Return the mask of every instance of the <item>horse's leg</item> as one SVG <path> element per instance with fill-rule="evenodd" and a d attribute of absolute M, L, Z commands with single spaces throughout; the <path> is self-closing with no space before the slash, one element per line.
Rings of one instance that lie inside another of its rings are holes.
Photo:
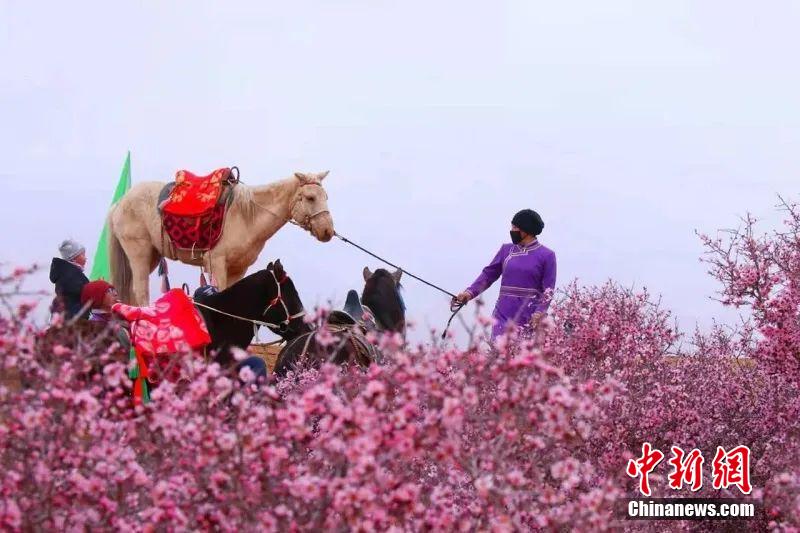
<path fill-rule="evenodd" d="M 152 271 L 151 267 L 153 263 L 153 250 L 150 243 L 139 243 L 137 242 L 135 246 L 131 247 L 131 251 L 126 250 L 131 265 L 132 275 L 132 289 L 134 305 L 139 306 L 147 306 L 149 303 L 149 275 Z"/>
<path fill-rule="evenodd" d="M 229 282 L 225 255 L 219 254 L 214 254 L 212 253 L 210 258 L 205 261 L 207 270 L 213 275 L 217 283 L 217 287 L 221 291 L 225 289 L 229 286 Z"/>

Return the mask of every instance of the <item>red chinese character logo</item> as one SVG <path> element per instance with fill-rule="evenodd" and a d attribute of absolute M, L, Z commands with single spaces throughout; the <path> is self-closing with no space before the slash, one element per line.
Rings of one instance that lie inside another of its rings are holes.
<path fill-rule="evenodd" d="M 680 447 L 674 446 L 671 448 L 673 456 L 668 462 L 673 468 L 668 478 L 670 487 L 674 489 L 679 490 L 683 487 L 683 483 L 690 484 L 692 491 L 696 491 L 702 488 L 703 478 L 702 467 L 704 459 L 699 449 L 693 449 L 687 455 Z"/>
<path fill-rule="evenodd" d="M 651 443 L 645 442 L 642 446 L 642 456 L 635 460 L 633 459 L 629 460 L 626 471 L 630 477 L 634 477 L 641 476 L 640 485 L 640 492 L 647 497 L 651 494 L 648 476 L 663 459 L 664 455 L 661 451 L 652 449 Z"/>
<path fill-rule="evenodd" d="M 744 494 L 749 494 L 752 489 L 749 478 L 749 471 L 750 451 L 747 446 L 739 446 L 726 453 L 722 447 L 717 447 L 717 451 L 713 461 L 713 487 L 718 490 L 727 488 L 731 485 L 738 486 L 740 491 Z"/>

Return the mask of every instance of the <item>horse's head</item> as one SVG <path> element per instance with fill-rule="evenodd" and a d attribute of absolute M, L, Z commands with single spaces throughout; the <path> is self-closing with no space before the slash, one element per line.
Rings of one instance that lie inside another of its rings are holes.
<path fill-rule="evenodd" d="M 375 319 L 384 330 L 405 333 L 405 305 L 399 291 L 401 287 L 400 282 L 402 271 L 396 270 L 393 274 L 384 269 L 379 269 L 372 273 L 369 268 L 365 266 L 363 273 L 365 284 L 361 299 L 362 303 L 369 307 L 373 313 Z"/>
<path fill-rule="evenodd" d="M 304 307 L 294 283 L 285 271 L 279 259 L 267 265 L 267 270 L 272 276 L 276 284 L 276 296 L 269 303 L 264 312 L 264 321 L 278 325 L 278 328 L 269 328 L 275 333 L 286 339 L 293 338 L 311 329 L 304 319 L 305 314 Z"/>
<path fill-rule="evenodd" d="M 328 196 L 322 185 L 322 180 L 328 175 L 328 171 L 320 173 L 294 173 L 295 177 L 300 183 L 293 201 L 291 212 L 292 219 L 298 224 L 310 232 L 320 241 L 327 242 L 331 240 L 334 235 L 334 227 L 332 217 L 329 211 L 327 202 Z"/>

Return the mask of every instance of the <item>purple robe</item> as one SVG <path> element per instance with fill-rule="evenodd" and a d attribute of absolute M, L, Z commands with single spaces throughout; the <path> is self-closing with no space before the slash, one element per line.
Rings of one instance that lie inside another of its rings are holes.
<path fill-rule="evenodd" d="M 93 310 L 90 315 L 88 320 L 93 322 L 110 323 L 111 321 L 111 314 L 107 312 L 99 310 Z"/>
<path fill-rule="evenodd" d="M 511 321 L 521 327 L 526 327 L 534 313 L 546 311 L 549 305 L 549 298 L 545 297 L 545 291 L 554 289 L 556 280 L 556 254 L 536 240 L 526 246 L 510 244 L 504 244 L 470 287 L 466 289 L 474 298 L 487 289 L 502 275 L 500 293 L 492 316 L 497 320 L 492 332 L 492 340 L 504 332 L 507 324 Z"/>

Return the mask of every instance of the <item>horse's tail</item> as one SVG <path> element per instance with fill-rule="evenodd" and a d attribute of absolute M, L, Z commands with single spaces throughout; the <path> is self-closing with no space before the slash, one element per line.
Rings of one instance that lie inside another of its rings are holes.
<path fill-rule="evenodd" d="M 128 259 L 115 232 L 112 215 L 114 211 L 112 210 L 107 219 L 108 227 L 108 248 L 111 278 L 111 282 L 117 291 L 121 301 L 128 304 L 132 303 L 132 270 Z"/>

